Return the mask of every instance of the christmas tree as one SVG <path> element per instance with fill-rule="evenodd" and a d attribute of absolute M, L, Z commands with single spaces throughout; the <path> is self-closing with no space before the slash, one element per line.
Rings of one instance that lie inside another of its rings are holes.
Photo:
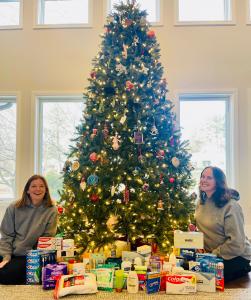
<path fill-rule="evenodd" d="M 60 203 L 65 208 L 59 223 L 66 237 L 74 238 L 79 249 L 92 249 L 100 247 L 121 238 L 134 243 L 140 239 L 143 243 L 151 240 L 157 243 L 162 250 L 168 250 L 172 243 L 174 229 L 186 230 L 194 208 L 194 197 L 188 193 L 192 183 L 191 174 L 190 155 L 187 150 L 187 142 L 181 142 L 179 129 L 177 127 L 172 103 L 168 98 L 167 82 L 163 77 L 163 67 L 159 61 L 160 55 L 159 45 L 156 40 L 155 32 L 151 30 L 146 19 L 147 13 L 141 10 L 135 1 L 129 0 L 116 6 L 114 11 L 108 16 L 100 51 L 93 62 L 93 69 L 90 74 L 89 83 L 85 96 L 86 106 L 81 124 L 77 127 L 77 136 L 64 168 L 64 183 Z"/>

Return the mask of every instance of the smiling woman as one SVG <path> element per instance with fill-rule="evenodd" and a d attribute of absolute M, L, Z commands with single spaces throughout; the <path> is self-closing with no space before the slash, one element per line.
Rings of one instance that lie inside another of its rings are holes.
<path fill-rule="evenodd" d="M 25 284 L 26 276 L 26 252 L 32 249 L 36 249 L 38 238 L 42 236 L 53 236 L 56 234 L 57 222 L 57 208 L 53 205 L 46 180 L 41 175 L 33 175 L 26 183 L 21 199 L 11 204 L 6 211 L 1 226 L 0 255 L 0 284 Z"/>

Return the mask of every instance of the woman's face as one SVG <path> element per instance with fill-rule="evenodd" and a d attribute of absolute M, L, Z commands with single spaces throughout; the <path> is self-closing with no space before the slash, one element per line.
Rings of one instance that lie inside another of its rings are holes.
<path fill-rule="evenodd" d="M 208 197 L 209 196 L 210 196 L 215 192 L 216 188 L 216 183 L 215 179 L 213 175 L 213 172 L 211 168 L 206 168 L 203 172 L 200 179 L 200 190 L 206 193 Z"/>
<path fill-rule="evenodd" d="M 31 202 L 32 200 L 33 205 L 37 206 L 41 204 L 44 198 L 46 191 L 46 187 L 42 179 L 36 179 L 32 181 L 27 192 L 30 196 Z"/>

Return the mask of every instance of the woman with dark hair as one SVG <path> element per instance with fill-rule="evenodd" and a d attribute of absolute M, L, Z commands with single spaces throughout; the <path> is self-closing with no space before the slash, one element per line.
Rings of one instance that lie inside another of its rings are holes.
<path fill-rule="evenodd" d="M 9 205 L 6 211 L 1 224 L 0 255 L 0 284 L 25 284 L 26 278 L 26 259 L 25 255 L 27 250 L 36 249 L 38 238 L 42 236 L 53 236 L 56 234 L 57 224 L 57 210 L 51 199 L 47 183 L 44 177 L 37 175 L 33 175 L 26 183 L 21 199 Z"/>
<path fill-rule="evenodd" d="M 204 169 L 201 174 L 199 187 L 200 193 L 200 200 L 197 205 L 195 214 L 196 224 L 198 228 L 204 235 L 204 246 L 205 250 L 223 258 L 224 264 L 224 270 L 225 282 L 231 281 L 244 275 L 250 271 L 251 245 L 244 232 L 244 219 L 242 210 L 240 206 L 237 202 L 239 199 L 239 194 L 238 192 L 227 187 L 226 177 L 223 171 L 216 167 L 209 166 Z"/>

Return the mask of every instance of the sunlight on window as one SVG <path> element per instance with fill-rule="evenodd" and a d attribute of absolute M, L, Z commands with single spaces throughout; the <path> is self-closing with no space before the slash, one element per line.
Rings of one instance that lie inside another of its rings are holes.
<path fill-rule="evenodd" d="M 219 167 L 226 172 L 226 101 L 211 101 L 188 100 L 184 101 L 180 101 L 180 123 L 182 130 L 182 139 L 189 140 L 190 146 L 190 151 L 192 155 L 192 159 L 191 161 L 195 169 L 193 172 L 193 177 L 197 183 L 203 168 L 209 165 L 214 165 Z"/>
<path fill-rule="evenodd" d="M 84 24 L 88 23 L 89 17 L 89 13 L 88 8 L 89 0 L 67 0 L 69 1 L 61 0 L 56 1 L 52 0 L 41 0 L 40 23 L 43 24 Z"/>
<path fill-rule="evenodd" d="M 16 158 L 16 105 L 15 100 L 12 99 L 15 97 L 2 97 L 1 95 L 0 100 L 0 199 L 13 199 L 15 196 Z"/>
<path fill-rule="evenodd" d="M 225 21 L 230 20 L 230 0 L 179 0 L 179 21 Z"/>
<path fill-rule="evenodd" d="M 0 26 L 8 26 L 19 25 L 20 19 L 20 2 L 19 0 L 15 1 L 7 1 L 9 0 L 3 1 L 1 0 L 0 3 Z"/>
<path fill-rule="evenodd" d="M 158 22 L 159 20 L 159 18 L 157 8 L 157 1 L 155 0 L 138 0 L 137 3 L 139 3 L 140 7 L 140 9 L 147 10 L 148 16 L 147 15 L 147 20 L 150 22 Z M 110 2 L 112 7 L 116 4 L 118 4 L 122 1 L 120 0 L 111 0 Z M 125 0 L 123 1 L 126 2 Z"/>
<path fill-rule="evenodd" d="M 47 178 L 51 193 L 54 199 L 58 199 L 58 192 L 62 187 L 62 174 L 61 174 L 67 155 L 65 154 L 69 153 L 69 146 L 74 144 L 70 141 L 74 138 L 74 134 L 76 131 L 76 126 L 79 125 L 84 106 L 84 102 L 47 102 L 43 101 L 41 107 L 42 126 L 41 139 L 41 160 L 40 164 L 41 168 L 41 173 Z"/>

